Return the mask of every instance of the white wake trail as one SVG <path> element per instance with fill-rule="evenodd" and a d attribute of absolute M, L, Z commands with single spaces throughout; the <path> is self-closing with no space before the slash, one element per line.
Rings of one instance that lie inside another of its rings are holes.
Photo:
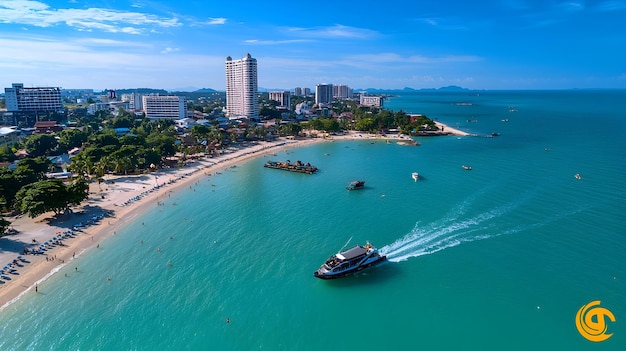
<path fill-rule="evenodd" d="M 492 221 L 511 211 L 532 199 L 540 190 L 536 188 L 517 195 L 513 202 L 497 206 L 482 213 L 473 216 L 469 214 L 478 198 L 489 194 L 490 187 L 474 194 L 456 205 L 442 219 L 422 226 L 418 221 L 415 226 L 408 234 L 392 243 L 381 248 L 381 253 L 386 254 L 389 262 L 397 262 L 404 261 L 410 258 L 435 253 L 445 249 L 457 246 L 463 243 L 477 241 L 492 238 L 502 235 L 515 233 L 529 229 L 527 225 L 509 229 L 498 227 L 498 221 Z"/>
<path fill-rule="evenodd" d="M 390 244 L 381 248 L 381 252 L 387 256 L 390 262 L 398 262 L 406 260 L 409 258 L 430 254 L 452 247 L 457 246 L 464 242 L 469 242 L 488 238 L 498 236 L 498 234 L 484 234 L 485 229 L 488 229 L 491 225 L 483 223 L 495 217 L 499 216 L 507 210 L 505 209 L 497 209 L 466 219 L 459 221 L 458 217 L 464 214 L 464 209 L 460 208 L 461 212 L 454 216 L 449 216 L 435 223 L 421 227 L 419 221 L 410 233 Z"/>

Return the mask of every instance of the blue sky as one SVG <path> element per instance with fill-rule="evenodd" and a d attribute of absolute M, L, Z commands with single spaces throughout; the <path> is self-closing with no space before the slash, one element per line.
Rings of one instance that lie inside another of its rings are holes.
<path fill-rule="evenodd" d="M 626 88 L 626 0 L 572 1 L 537 0 L 469 1 L 464 0 L 360 1 L 232 1 L 196 0 L 172 1 L 103 1 L 0 0 L 0 89 L 16 82 L 31 86 L 58 86 L 65 88 L 117 89 L 142 87 L 167 89 L 202 88 L 225 89 L 224 63 L 227 55 L 237 59 L 249 53 L 258 60 L 260 87 L 290 89 L 297 86 L 313 88 L 318 83 L 346 84 L 354 88 L 429 88 L 456 85 L 474 89 L 525 89 Z"/>

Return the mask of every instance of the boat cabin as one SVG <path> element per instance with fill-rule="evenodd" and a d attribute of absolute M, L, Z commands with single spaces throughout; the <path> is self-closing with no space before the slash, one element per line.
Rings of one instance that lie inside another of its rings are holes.
<path fill-rule="evenodd" d="M 351 260 L 360 256 L 362 256 L 366 254 L 367 253 L 367 249 L 361 246 L 356 246 L 354 247 L 349 249 L 341 253 L 336 253 L 336 257 L 343 261 L 344 260 Z"/>

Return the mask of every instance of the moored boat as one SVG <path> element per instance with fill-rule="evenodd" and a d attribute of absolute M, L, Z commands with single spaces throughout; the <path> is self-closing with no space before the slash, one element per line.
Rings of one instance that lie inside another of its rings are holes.
<path fill-rule="evenodd" d="M 380 263 L 386 261 L 386 256 L 379 253 L 379 251 L 368 242 L 367 242 L 365 246 L 357 245 L 346 250 L 338 253 L 330 257 L 326 261 L 318 270 L 314 272 L 314 276 L 321 279 L 333 279 L 343 277 Z"/>
<path fill-rule="evenodd" d="M 295 172 L 311 174 L 315 173 L 318 169 L 309 163 L 302 163 L 301 161 L 297 161 L 293 163 L 289 160 L 285 162 L 267 161 L 264 167 L 290 171 Z"/>
<path fill-rule="evenodd" d="M 345 188 L 348 190 L 354 190 L 363 189 L 364 187 L 365 181 L 353 181 Z"/>
<path fill-rule="evenodd" d="M 412 175 L 412 179 L 413 177 L 414 181 L 417 181 L 419 178 L 419 174 L 417 172 L 413 172 Z"/>

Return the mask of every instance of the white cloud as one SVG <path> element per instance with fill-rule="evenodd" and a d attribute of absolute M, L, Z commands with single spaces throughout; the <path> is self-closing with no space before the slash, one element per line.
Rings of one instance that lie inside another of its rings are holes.
<path fill-rule="evenodd" d="M 286 29 L 290 34 L 294 34 L 300 36 L 314 38 L 345 38 L 368 39 L 381 35 L 377 32 L 369 29 L 352 27 L 341 25 L 335 25 L 333 26 L 305 28 L 293 27 Z"/>
<path fill-rule="evenodd" d="M 421 18 L 417 21 L 428 24 L 432 26 L 437 26 L 439 23 L 439 19 L 437 18 Z"/>
<path fill-rule="evenodd" d="M 177 48 L 174 48 L 168 47 L 161 51 L 162 54 L 166 54 L 179 51 L 181 49 Z"/>
<path fill-rule="evenodd" d="M 209 18 L 209 21 L 208 19 L 207 24 L 212 25 L 221 25 L 225 24 L 227 20 L 226 18 L 221 18 L 221 17 L 219 18 Z"/>
<path fill-rule="evenodd" d="M 177 18 L 161 18 L 157 16 L 138 12 L 118 11 L 99 8 L 77 9 L 52 9 L 48 5 L 38 1 L 24 0 L 9 0 L 0 2 L 0 23 L 30 25 L 44 28 L 61 24 L 87 31 L 94 30 L 116 33 L 140 34 L 147 30 L 141 27 L 150 27 L 154 26 L 163 28 L 176 27 L 182 25 Z"/>
<path fill-rule="evenodd" d="M 180 54 L 176 48 L 163 49 L 170 55 L 157 55 L 160 50 L 146 44 L 140 47 L 131 47 L 130 43 L 97 39 L 75 41 L 66 39 L 25 37 L 0 38 L 0 73 L 0 87 L 9 86 L 13 82 L 22 82 L 26 84 L 59 86 L 68 88 L 77 87 L 95 88 L 100 87 L 126 87 L 141 86 L 165 88 L 190 85 L 223 88 L 224 82 L 223 74 L 224 56 Z M 43 55 L 32 54 L 37 52 L 47 54 Z"/>

